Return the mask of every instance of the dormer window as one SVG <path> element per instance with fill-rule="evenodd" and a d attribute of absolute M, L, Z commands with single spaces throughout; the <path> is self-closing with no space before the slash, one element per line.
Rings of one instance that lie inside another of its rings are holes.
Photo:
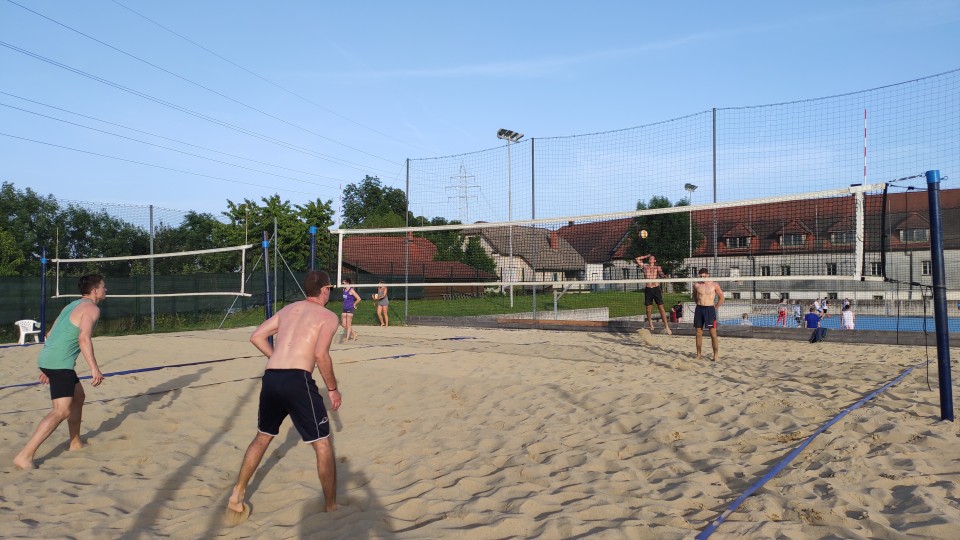
<path fill-rule="evenodd" d="M 780 242 L 782 246 L 802 246 L 805 244 L 806 236 L 805 234 L 785 234 L 780 236 Z"/>
<path fill-rule="evenodd" d="M 849 245 L 855 243 L 855 233 L 852 231 L 840 231 L 836 232 L 830 233 L 830 240 L 831 244 L 836 245 Z"/>
<path fill-rule="evenodd" d="M 748 248 L 750 245 L 750 237 L 743 236 L 741 237 L 727 237 L 726 242 L 727 248 L 731 249 L 740 248 Z"/>
<path fill-rule="evenodd" d="M 912 228 L 914 229 L 903 229 L 899 231 L 900 241 L 903 242 L 925 242 L 929 240 L 929 229 Z"/>

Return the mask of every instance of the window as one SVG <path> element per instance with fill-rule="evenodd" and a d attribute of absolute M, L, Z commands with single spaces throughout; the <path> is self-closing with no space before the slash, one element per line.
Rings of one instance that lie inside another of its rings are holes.
<path fill-rule="evenodd" d="M 781 275 L 786 276 L 792 275 L 791 274 L 791 267 L 788 265 L 781 265 L 780 270 L 781 271 Z"/>
<path fill-rule="evenodd" d="M 905 242 L 923 242 L 929 240 L 929 229 L 907 229 L 899 231 L 900 241 Z"/>
<path fill-rule="evenodd" d="M 931 275 L 932 273 L 932 266 L 931 261 L 922 261 L 922 275 L 927 276 Z"/>
<path fill-rule="evenodd" d="M 873 295 L 873 300 L 884 300 L 884 296 L 882 295 Z"/>
<path fill-rule="evenodd" d="M 780 300 L 787 300 L 790 298 L 790 294 L 787 292 L 781 292 L 780 295 Z"/>
<path fill-rule="evenodd" d="M 837 300 L 838 298 L 838 293 L 834 293 L 828 293 L 828 298 L 832 300 Z"/>
<path fill-rule="evenodd" d="M 780 242 L 782 246 L 803 246 L 805 242 L 806 236 L 805 234 L 786 234 L 780 236 Z"/>
<path fill-rule="evenodd" d="M 746 248 L 750 246 L 750 237 L 728 237 L 726 240 L 727 248 Z"/>
<path fill-rule="evenodd" d="M 827 263 L 826 266 L 826 275 L 836 275 L 838 274 L 837 269 L 837 263 Z"/>
<path fill-rule="evenodd" d="M 855 240 L 855 235 L 853 231 L 843 231 L 839 232 L 835 232 L 830 234 L 830 240 L 831 244 L 838 245 L 853 244 Z"/>
<path fill-rule="evenodd" d="M 768 292 L 763 292 L 765 293 L 761 293 L 761 298 L 764 299 L 769 299 L 771 298 L 771 294 Z"/>
<path fill-rule="evenodd" d="M 622 274 L 623 279 L 629 279 L 630 275 L 629 277 L 630 269 L 628 268 L 622 268 Z"/>
<path fill-rule="evenodd" d="M 882 263 L 878 262 L 872 262 L 871 265 L 870 275 L 875 276 L 880 276 L 884 275 Z"/>
<path fill-rule="evenodd" d="M 729 277 L 735 278 L 739 278 L 741 274 L 740 273 L 740 269 L 737 267 L 731 267 L 729 270 Z"/>
<path fill-rule="evenodd" d="M 771 267 L 769 266 L 761 266 L 760 269 L 760 275 L 763 276 L 770 276 L 771 274 Z"/>
<path fill-rule="evenodd" d="M 732 298 L 735 299 L 739 300 L 741 297 L 741 293 L 737 292 L 733 292 L 735 293 L 732 293 Z"/>

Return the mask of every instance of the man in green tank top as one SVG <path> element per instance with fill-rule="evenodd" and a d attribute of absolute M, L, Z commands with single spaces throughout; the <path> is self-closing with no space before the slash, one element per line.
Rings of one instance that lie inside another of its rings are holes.
<path fill-rule="evenodd" d="M 41 383 L 50 385 L 50 392 L 53 405 L 51 411 L 41 421 L 34 434 L 23 449 L 13 460 L 15 466 L 22 469 L 35 468 L 33 461 L 36 452 L 40 446 L 56 429 L 66 419 L 69 430 L 69 450 L 76 450 L 85 446 L 79 435 L 85 394 L 75 370 L 76 358 L 82 353 L 91 371 L 93 386 L 98 386 L 104 379 L 96 361 L 92 341 L 92 334 L 100 315 L 99 303 L 105 298 L 107 290 L 103 276 L 99 274 L 81 276 L 78 283 L 81 298 L 67 305 L 62 311 L 48 333 L 38 359 L 38 363 L 41 373 L 39 379 Z"/>

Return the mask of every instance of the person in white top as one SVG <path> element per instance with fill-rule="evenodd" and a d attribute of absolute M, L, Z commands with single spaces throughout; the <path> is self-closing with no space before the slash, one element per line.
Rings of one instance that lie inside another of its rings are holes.
<path fill-rule="evenodd" d="M 843 306 L 841 314 L 842 318 L 842 328 L 849 330 L 855 330 L 855 315 L 851 308 L 849 304 Z"/>

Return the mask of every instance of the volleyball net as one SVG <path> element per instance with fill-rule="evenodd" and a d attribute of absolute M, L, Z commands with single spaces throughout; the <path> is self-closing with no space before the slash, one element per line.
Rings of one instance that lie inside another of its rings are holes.
<path fill-rule="evenodd" d="M 857 280 L 883 280 L 883 273 L 870 264 L 878 246 L 882 183 L 768 198 L 691 206 L 686 204 L 624 212 L 528 220 L 397 228 L 340 230 L 339 268 L 361 287 L 383 281 L 415 289 L 415 297 L 496 295 L 508 291 L 560 290 L 566 292 L 592 292 L 642 290 L 650 282 L 670 284 L 669 290 L 687 291 L 691 282 L 700 281 L 696 270 L 707 267 L 713 279 L 738 292 L 746 281 L 770 298 L 788 298 L 801 283 L 816 282 L 817 295 L 822 283 Z M 649 277 L 635 258 L 652 253 L 662 272 Z"/>
<path fill-rule="evenodd" d="M 61 291 L 61 281 L 74 282 L 66 276 L 75 278 L 86 273 L 95 273 L 126 275 L 140 275 L 149 277 L 149 290 L 118 290 L 109 292 L 111 298 L 153 298 L 192 296 L 251 296 L 246 291 L 246 251 L 256 246 L 251 244 L 221 248 L 142 255 L 69 259 L 57 258 L 51 260 L 55 270 L 54 293 L 51 298 L 80 297 L 78 293 Z M 231 278 L 202 279 L 198 276 L 208 275 L 211 267 L 223 268 L 226 261 L 226 268 L 233 270 Z M 111 268 L 115 270 L 117 266 L 125 267 L 123 272 L 109 272 Z"/>

